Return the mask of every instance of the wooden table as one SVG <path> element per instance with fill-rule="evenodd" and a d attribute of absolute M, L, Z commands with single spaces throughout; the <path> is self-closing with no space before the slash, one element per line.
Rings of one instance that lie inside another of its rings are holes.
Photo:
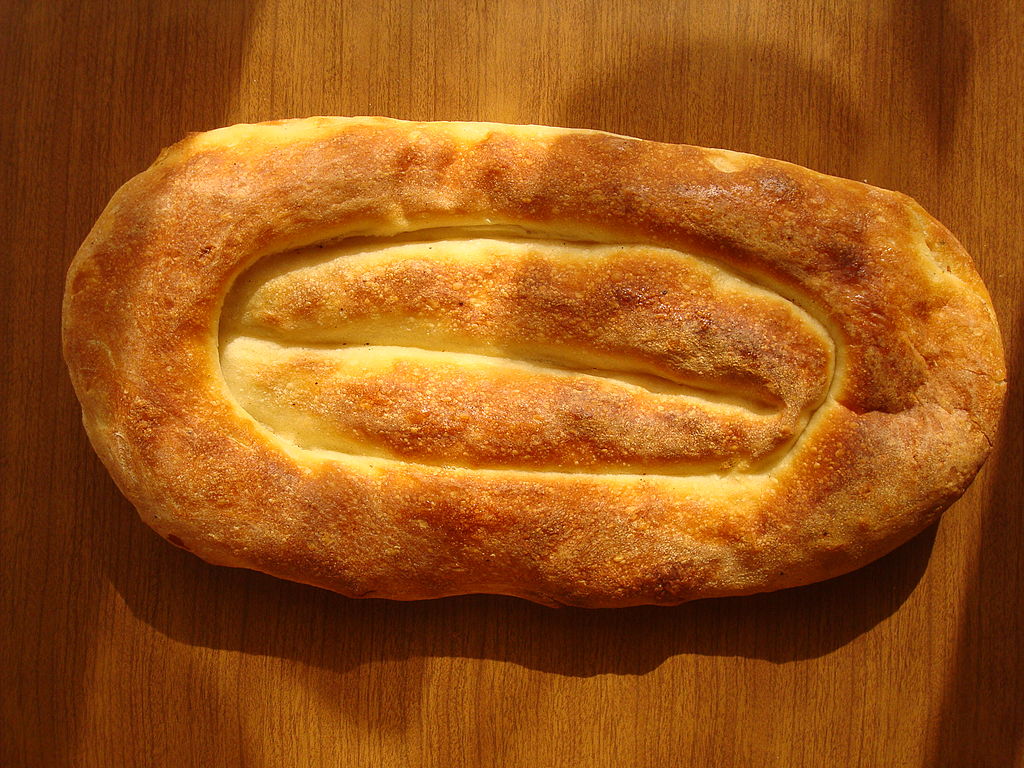
<path fill-rule="evenodd" d="M 1024 557 L 1021 389 L 1014 387 L 997 449 L 975 484 L 939 525 L 884 559 L 842 579 L 777 594 L 692 604 L 674 609 L 555 610 L 508 598 L 477 596 L 414 604 L 352 600 L 252 573 L 211 567 L 163 542 L 137 519 L 89 448 L 59 352 L 59 312 L 66 264 L 114 189 L 185 133 L 236 122 L 315 114 L 381 114 L 414 119 L 477 119 L 592 127 L 666 141 L 725 147 L 771 156 L 910 193 L 959 234 L 993 292 L 1014 374 L 1021 374 L 1024 204 L 1024 15 L 1014 0 L 831 2 L 616 2 L 497 0 L 317 3 L 310 0 L 2 2 L 2 214 L 4 369 L 0 382 L 2 409 L 3 606 L 1 763 L 6 766 L 921 766 L 1024 765 Z"/>

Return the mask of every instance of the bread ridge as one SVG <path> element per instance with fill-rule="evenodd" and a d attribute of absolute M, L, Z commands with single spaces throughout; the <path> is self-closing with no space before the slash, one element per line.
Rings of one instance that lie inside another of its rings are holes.
<path fill-rule="evenodd" d="M 486 123 L 412 123 L 383 118 L 318 118 L 240 125 L 191 136 L 165 150 L 152 166 L 117 191 L 70 265 L 63 309 L 63 348 L 91 441 L 120 488 L 155 531 L 211 562 L 254 569 L 350 595 L 413 599 L 477 592 L 509 594 L 547 603 L 601 607 L 681 602 L 702 597 L 753 593 L 813 582 L 860 567 L 920 532 L 963 492 L 990 451 L 1005 392 L 1005 364 L 992 304 L 967 252 L 947 230 L 907 196 L 753 155 L 652 142 L 595 131 Z M 532 237 L 653 246 L 688 253 L 776 292 L 821 322 L 835 346 L 836 365 L 828 395 L 784 457 L 763 473 L 670 477 L 459 468 L 307 452 L 268 432 L 241 408 L 219 374 L 220 307 L 239 276 L 263 258 L 313 244 L 358 236 L 388 237 L 413 230 L 462 226 L 520 227 Z"/>

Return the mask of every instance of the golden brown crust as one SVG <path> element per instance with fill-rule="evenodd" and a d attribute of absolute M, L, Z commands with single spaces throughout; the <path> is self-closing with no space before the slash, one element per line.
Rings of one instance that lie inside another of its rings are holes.
<path fill-rule="evenodd" d="M 92 442 L 122 490 L 156 531 L 212 562 L 247 567 L 349 594 L 414 599 L 487 591 L 583 606 L 619 606 L 765 591 L 820 580 L 859 567 L 915 535 L 963 492 L 988 453 L 1006 388 L 1003 352 L 989 298 L 966 253 L 948 231 L 905 196 L 759 157 L 576 130 L 483 124 L 409 123 L 378 118 L 317 118 L 223 129 L 186 138 L 117 192 L 70 266 L 64 305 L 64 350 Z"/>

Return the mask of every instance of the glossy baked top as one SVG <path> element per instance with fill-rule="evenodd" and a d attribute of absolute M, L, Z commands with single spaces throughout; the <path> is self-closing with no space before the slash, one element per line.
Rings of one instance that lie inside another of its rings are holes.
<path fill-rule="evenodd" d="M 597 132 L 525 126 L 315 118 L 222 129 L 181 141 L 116 194 L 71 266 L 64 310 L 65 353 L 95 447 L 146 523 L 211 562 L 249 567 L 349 594 L 412 599 L 470 592 L 498 592 L 549 602 L 597 606 L 661 603 L 774 589 L 826 578 L 866 563 L 918 532 L 964 490 L 988 452 L 1006 385 L 1001 346 L 988 296 L 966 253 L 946 230 L 906 196 L 750 155 L 641 141 Z"/>

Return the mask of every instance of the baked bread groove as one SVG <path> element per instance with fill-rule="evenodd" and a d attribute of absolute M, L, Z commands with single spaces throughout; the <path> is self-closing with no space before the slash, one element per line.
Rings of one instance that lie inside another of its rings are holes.
<path fill-rule="evenodd" d="M 797 333 L 793 307 L 734 278 L 716 292 L 713 270 L 677 252 L 632 245 L 611 246 L 446 237 L 364 251 L 358 245 L 337 251 L 313 249 L 259 263 L 271 280 L 248 288 L 244 299 L 229 298 L 220 328 L 230 327 L 232 339 L 222 347 L 222 369 L 240 386 L 243 407 L 249 404 L 308 448 L 320 437 L 357 452 L 357 433 L 379 433 L 412 459 L 453 466 L 456 453 L 478 468 L 517 457 L 520 469 L 598 470 L 653 474 L 676 458 L 676 471 L 730 468 L 779 452 L 824 398 L 831 358 L 823 331 Z M 735 313 L 767 307 L 766 318 L 730 328 L 709 327 L 705 316 L 731 301 Z M 751 333 L 772 345 L 796 336 L 786 356 L 771 348 L 743 349 Z M 620 285 L 643 279 L 647 297 L 613 295 Z M 272 397 L 295 382 L 307 384 L 286 399 Z M 712 376 L 704 389 L 692 387 L 699 372 Z M 792 377 L 793 369 L 810 369 L 818 379 Z M 501 365 L 518 351 L 525 362 Z M 281 345 L 295 340 L 299 352 Z"/>
<path fill-rule="evenodd" d="M 474 592 L 512 594 L 547 603 L 619 607 L 770 590 L 827 578 L 867 563 L 919 532 L 965 489 L 989 451 L 1005 390 L 1003 354 L 991 303 L 969 257 L 948 231 L 905 196 L 765 158 L 568 129 L 471 123 L 410 123 L 379 118 L 315 118 L 222 129 L 186 138 L 115 194 L 70 267 L 64 304 L 64 349 L 91 441 L 118 484 L 152 528 L 211 562 L 252 568 L 350 595 L 416 599 Z"/>

